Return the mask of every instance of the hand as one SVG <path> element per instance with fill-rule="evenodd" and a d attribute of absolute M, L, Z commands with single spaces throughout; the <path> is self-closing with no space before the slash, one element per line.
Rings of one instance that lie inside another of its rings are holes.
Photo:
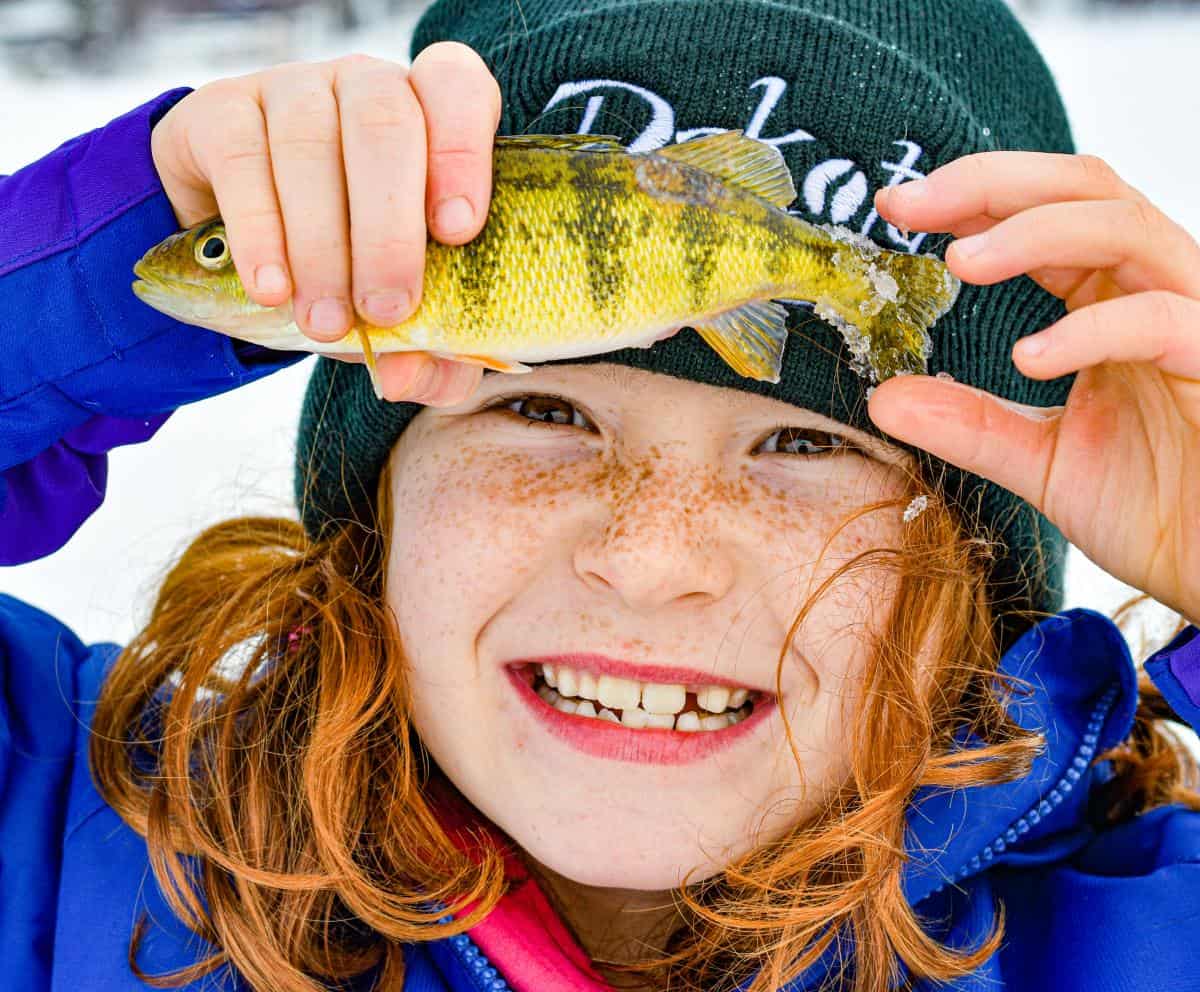
<path fill-rule="evenodd" d="M 289 63 L 244 76 L 214 81 L 187 95 L 160 120 L 150 136 L 154 163 L 181 228 L 219 214 L 226 224 L 234 264 L 250 298 L 262 306 L 279 306 L 292 294 L 297 326 L 314 341 L 337 341 L 352 328 L 351 300 L 360 317 L 379 326 L 399 323 L 420 303 L 428 229 L 442 243 L 456 245 L 472 240 L 483 227 L 491 197 L 493 137 L 500 117 L 500 89 L 479 56 L 463 44 L 441 43 L 425 48 L 410 68 L 358 53 L 322 63 Z M 385 398 L 443 406 L 461 402 L 479 385 L 483 369 L 417 352 L 378 355 L 378 368 Z M 363 356 L 330 356 L 361 362 Z"/>
<path fill-rule="evenodd" d="M 1078 372 L 1065 406 L 1041 410 L 1008 402 L 968 386 L 925 376 L 898 377 L 881 384 L 869 402 L 870 417 L 885 432 L 1009 489 L 1041 510 L 1090 560 L 1188 618 L 1200 618 L 1200 245 L 1096 157 L 998 151 L 964 157 L 936 170 L 924 180 L 881 191 L 875 206 L 895 226 L 921 231 L 950 232 L 961 239 L 948 249 L 947 264 L 964 281 L 986 286 L 1025 273 L 1066 302 L 1069 314 L 1057 323 L 1016 343 L 1012 358 L 1022 375 L 1041 380 Z"/>

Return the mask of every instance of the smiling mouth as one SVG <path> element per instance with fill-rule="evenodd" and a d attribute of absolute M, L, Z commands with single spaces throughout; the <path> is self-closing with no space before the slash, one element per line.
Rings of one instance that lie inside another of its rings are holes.
<path fill-rule="evenodd" d="M 631 730 L 670 730 L 692 733 L 709 733 L 724 730 L 747 719 L 764 700 L 764 694 L 755 691 L 714 685 L 640 683 L 632 680 L 599 676 L 567 665 L 522 665 L 523 680 L 543 702 L 559 712 L 618 725 Z"/>

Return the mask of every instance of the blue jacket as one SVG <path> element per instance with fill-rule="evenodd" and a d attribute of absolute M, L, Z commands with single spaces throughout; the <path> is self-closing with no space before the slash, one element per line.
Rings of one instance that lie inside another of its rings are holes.
<path fill-rule="evenodd" d="M 1178 806 L 1160 808 L 1115 828 L 1098 830 L 1087 817 L 1089 798 L 1112 772 L 1094 757 L 1129 733 L 1136 701 L 1135 665 L 1115 625 L 1096 612 L 1076 608 L 1031 628 L 1005 655 L 1001 668 L 1030 682 L 1035 692 L 1016 707 L 1019 723 L 1045 731 L 1048 746 L 1026 778 L 991 788 L 923 793 L 913 804 L 905 893 L 941 939 L 972 944 L 986 931 L 996 899 L 1008 910 L 1005 945 L 980 971 L 948 989 L 1033 992 L 1200 992 L 1200 815 Z M 177 227 L 149 156 L 149 129 L 188 89 L 181 87 L 64 146 L 0 183 L 0 563 L 13 564 L 49 554 L 63 544 L 104 497 L 106 452 L 117 445 L 147 440 L 175 408 L 259 378 L 304 357 L 301 353 L 271 352 L 178 322 L 141 304 L 128 289 L 133 262 Z M 170 913 L 148 868 L 145 844 L 96 793 L 85 762 L 92 702 L 119 646 L 82 643 L 63 623 L 28 604 L 0 594 L 0 988 L 17 992 L 132 992 L 146 987 L 131 974 L 126 957 L 133 923 L 146 911 L 151 922 L 140 960 L 147 971 L 165 971 L 193 962 L 206 950 Z M 406 947 L 408 992 L 477 992 L 508 987 L 467 936 Z M 1191 626 L 1146 665 L 1181 719 L 1200 727 L 1200 641 Z M 791 985 L 792 992 L 817 987 L 821 963 Z"/>

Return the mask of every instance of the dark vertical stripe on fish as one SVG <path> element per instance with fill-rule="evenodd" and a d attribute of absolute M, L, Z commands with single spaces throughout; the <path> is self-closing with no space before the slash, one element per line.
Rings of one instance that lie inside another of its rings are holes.
<path fill-rule="evenodd" d="M 623 164 L 617 156 L 599 156 L 586 153 L 573 153 L 568 160 L 568 182 L 574 193 L 574 217 L 565 223 L 568 233 L 584 250 L 589 291 L 594 312 L 599 319 L 609 317 L 615 303 L 623 298 L 628 286 L 629 277 L 627 259 L 633 236 L 630 220 L 624 207 L 628 198 L 629 184 L 616 170 Z"/>

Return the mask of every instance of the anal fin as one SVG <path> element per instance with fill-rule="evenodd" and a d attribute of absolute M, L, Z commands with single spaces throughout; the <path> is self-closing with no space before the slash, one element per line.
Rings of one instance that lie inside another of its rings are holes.
<path fill-rule="evenodd" d="M 716 353 L 740 375 L 757 380 L 779 383 L 783 353 L 788 333 L 786 326 L 787 310 L 779 304 L 766 300 L 753 300 L 732 310 L 694 321 L 690 324 Z"/>

